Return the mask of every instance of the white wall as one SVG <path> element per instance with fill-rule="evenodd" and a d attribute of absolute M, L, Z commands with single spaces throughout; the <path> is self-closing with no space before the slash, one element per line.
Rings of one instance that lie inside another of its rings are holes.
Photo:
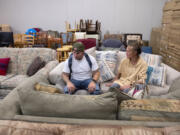
<path fill-rule="evenodd" d="M 94 21 L 98 19 L 102 24 L 101 31 L 102 29 L 103 35 L 106 31 L 110 31 L 110 33 L 143 33 L 143 40 L 150 40 L 150 34 L 152 27 L 157 27 L 161 26 L 162 9 L 166 0 L 0 0 L 0 24 L 10 24 L 14 32 L 25 32 L 28 28 L 39 27 L 45 30 L 57 30 L 60 32 L 65 31 L 65 21 L 67 21 L 74 25 L 75 21 L 79 21 L 79 19 L 93 19 Z"/>

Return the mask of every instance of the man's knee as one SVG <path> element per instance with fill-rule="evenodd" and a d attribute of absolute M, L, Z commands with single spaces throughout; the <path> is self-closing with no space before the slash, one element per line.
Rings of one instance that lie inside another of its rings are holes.
<path fill-rule="evenodd" d="M 69 91 L 66 85 L 64 88 L 64 92 L 65 94 L 69 94 Z"/>
<path fill-rule="evenodd" d="M 120 85 L 116 83 L 113 83 L 111 86 L 111 88 L 115 88 L 120 89 Z"/>

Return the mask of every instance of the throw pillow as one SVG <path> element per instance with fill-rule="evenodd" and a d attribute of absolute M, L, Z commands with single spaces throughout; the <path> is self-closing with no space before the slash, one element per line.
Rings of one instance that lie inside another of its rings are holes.
<path fill-rule="evenodd" d="M 153 70 L 153 68 L 149 66 L 148 67 L 146 74 L 147 74 L 146 84 L 148 84 L 151 74 Z"/>
<path fill-rule="evenodd" d="M 35 85 L 35 90 L 40 91 L 42 91 L 52 93 L 61 93 L 61 90 L 56 87 L 52 85 L 41 82 L 37 83 Z"/>
<path fill-rule="evenodd" d="M 5 76 L 8 68 L 8 63 L 9 65 L 10 58 L 0 58 L 0 75 L 1 75 Z"/>
<path fill-rule="evenodd" d="M 105 60 L 101 60 L 103 61 L 99 62 L 100 77 L 100 81 L 103 82 L 105 82 L 111 80 L 115 77 L 114 73 L 112 72 Z"/>
<path fill-rule="evenodd" d="M 166 83 L 166 68 L 163 66 L 150 66 L 154 69 L 153 70 L 150 77 L 149 81 L 149 85 L 150 84 L 158 86 L 164 87 L 164 86 Z"/>
<path fill-rule="evenodd" d="M 37 71 L 45 66 L 46 62 L 44 61 L 43 61 L 39 56 L 35 58 L 28 68 L 27 73 L 28 76 L 30 76 L 34 75 Z"/>
<path fill-rule="evenodd" d="M 114 73 L 116 66 L 117 66 L 118 56 L 116 51 L 96 51 L 96 59 L 98 63 L 103 60 L 105 60 L 107 64 L 113 73 Z"/>
<path fill-rule="evenodd" d="M 151 54 L 145 53 L 141 53 L 141 57 L 146 61 L 148 65 L 160 66 L 162 61 L 162 56 L 158 55 Z"/>

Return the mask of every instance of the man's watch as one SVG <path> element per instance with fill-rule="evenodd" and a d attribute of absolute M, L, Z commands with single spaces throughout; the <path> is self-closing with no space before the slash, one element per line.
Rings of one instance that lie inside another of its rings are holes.
<path fill-rule="evenodd" d="M 94 79 L 91 80 L 96 83 L 98 82 Z"/>

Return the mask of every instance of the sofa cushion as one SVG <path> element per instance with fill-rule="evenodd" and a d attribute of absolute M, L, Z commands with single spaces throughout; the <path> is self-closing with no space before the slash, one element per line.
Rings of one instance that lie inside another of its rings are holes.
<path fill-rule="evenodd" d="M 1 48 L 0 51 L 0 58 L 5 58 L 10 57 L 10 61 L 8 66 L 8 70 L 7 73 L 13 74 L 17 74 L 18 68 L 18 58 L 19 50 L 21 49 L 17 48 Z"/>
<path fill-rule="evenodd" d="M 0 99 L 4 99 L 12 90 L 8 89 L 0 89 Z"/>
<path fill-rule="evenodd" d="M 158 55 L 151 54 L 145 53 L 141 53 L 141 57 L 146 61 L 148 65 L 160 66 L 162 61 L 162 56 Z"/>
<path fill-rule="evenodd" d="M 105 82 L 111 80 L 115 77 L 114 73 L 112 72 L 105 60 L 103 60 L 99 62 L 100 77 L 100 81 L 103 82 Z"/>
<path fill-rule="evenodd" d="M 46 62 L 44 61 L 43 61 L 39 56 L 35 58 L 30 65 L 27 70 L 27 75 L 30 76 L 34 75 L 37 71 L 45 66 Z"/>
<path fill-rule="evenodd" d="M 159 96 L 161 97 L 152 97 L 155 98 L 159 98 L 174 99 L 180 99 L 180 77 L 175 80 L 174 81 L 170 87 L 168 91 L 168 93 L 161 95 Z"/>
<path fill-rule="evenodd" d="M 105 60 L 107 64 L 111 70 L 113 72 L 114 72 L 117 65 L 118 57 L 117 52 L 115 51 L 96 51 L 96 59 L 98 63 L 103 60 Z"/>
<path fill-rule="evenodd" d="M 49 80 L 52 84 L 56 84 L 60 81 L 64 81 L 62 80 L 62 76 L 61 76 L 63 71 L 64 65 L 65 62 L 62 62 L 58 64 L 55 68 L 50 71 L 48 76 Z"/>
<path fill-rule="evenodd" d="M 56 60 L 56 54 L 55 50 L 54 50 L 47 48 L 22 48 L 21 50 L 20 48 L 18 59 L 18 74 L 23 74 L 24 76 L 27 72 L 27 70 L 30 65 L 34 59 L 35 58 L 38 56 L 42 58 L 41 59 L 47 63 L 48 62 L 52 60 Z"/>
<path fill-rule="evenodd" d="M 175 80 L 174 81 L 170 87 L 169 90 L 169 92 L 180 91 L 180 77 L 179 77 Z"/>
<path fill-rule="evenodd" d="M 148 85 L 149 91 L 149 96 L 159 96 L 165 94 L 167 94 L 169 90 L 169 87 L 171 86 L 167 85 L 163 85 L 165 86 L 163 87 L 152 85 Z"/>
<path fill-rule="evenodd" d="M 16 75 L 14 74 L 8 74 L 5 76 L 1 76 L 0 74 L 0 88 L 1 86 L 1 82 L 2 82 Z"/>
<path fill-rule="evenodd" d="M 171 85 L 173 81 L 177 79 L 179 76 L 180 78 L 180 72 L 169 66 L 163 63 L 161 63 L 161 66 L 164 66 L 166 69 L 166 81 L 167 85 Z"/>
<path fill-rule="evenodd" d="M 107 39 L 103 41 L 102 46 L 106 47 L 119 48 L 124 44 L 119 40 L 115 39 Z"/>
<path fill-rule="evenodd" d="M 4 75 L 5 76 L 7 72 L 8 66 L 10 59 L 11 58 L 0 58 L 0 75 Z"/>
<path fill-rule="evenodd" d="M 154 85 L 163 87 L 166 83 L 166 68 L 163 66 L 150 66 L 154 69 L 153 70 L 150 76 L 149 81 L 148 83 Z"/>
<path fill-rule="evenodd" d="M 16 75 L 2 82 L 1 83 L 1 88 L 10 89 L 12 89 L 16 87 L 20 84 L 29 77 L 25 75 Z"/>
<path fill-rule="evenodd" d="M 122 102 L 119 107 L 119 112 L 118 119 L 123 120 L 128 120 L 147 121 L 180 121 L 179 117 L 180 115 L 180 100 L 164 99 L 144 99 L 140 100 L 127 100 Z"/>
<path fill-rule="evenodd" d="M 94 57 L 96 57 L 96 47 L 91 47 L 93 48 L 90 48 L 84 51 L 86 52 L 86 53 Z"/>
<path fill-rule="evenodd" d="M 35 75 L 37 74 L 42 75 L 48 75 L 51 70 L 56 67 L 59 63 L 57 60 L 52 60 L 54 61 L 49 61 L 45 66 L 45 67 L 39 70 Z"/>
<path fill-rule="evenodd" d="M 100 95 L 91 95 L 93 96 L 87 95 L 74 95 L 54 94 L 48 93 L 35 91 L 34 89 L 34 85 L 39 82 L 42 82 L 47 83 L 47 76 L 38 75 L 34 75 L 20 85 L 17 88 L 20 99 L 20 103 L 23 115 L 27 115 L 44 116 L 52 117 L 56 117 L 77 118 L 87 118 L 92 119 L 90 118 L 99 119 L 115 119 L 116 115 L 117 101 L 114 95 L 114 93 L 108 93 Z"/>

